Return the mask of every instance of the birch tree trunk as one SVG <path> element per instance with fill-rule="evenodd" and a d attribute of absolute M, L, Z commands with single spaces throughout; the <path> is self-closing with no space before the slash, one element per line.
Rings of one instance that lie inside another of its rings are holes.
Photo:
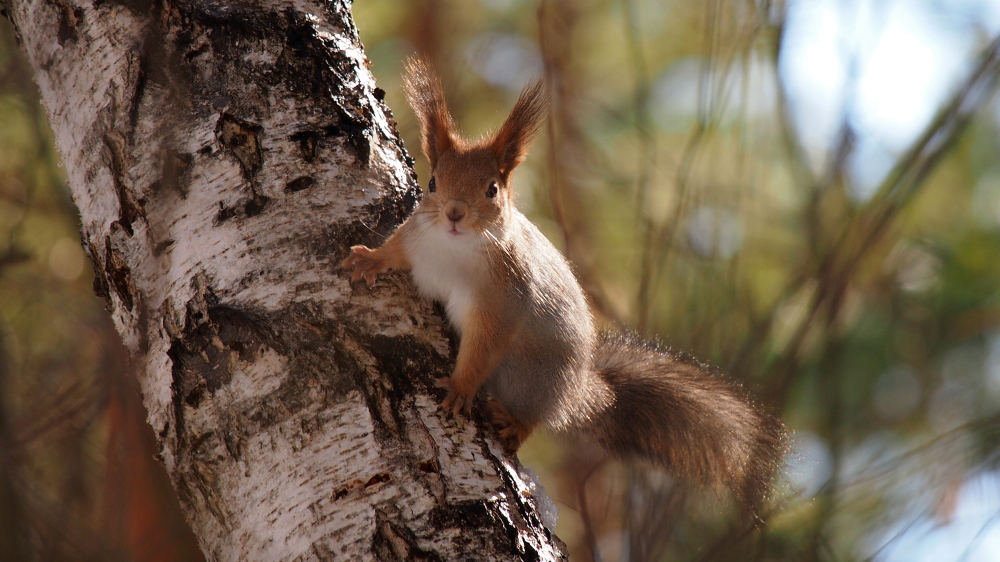
<path fill-rule="evenodd" d="M 81 218 L 83 240 L 94 264 L 96 292 L 103 296 L 136 366 L 149 421 L 162 442 L 162 458 L 205 555 L 214 560 L 351 560 L 560 559 L 563 548 L 540 521 L 534 496 L 515 462 L 506 459 L 494 441 L 466 419 L 443 417 L 433 379 L 450 373 L 452 352 L 442 319 L 401 274 L 384 278 L 372 290 L 351 287 L 337 266 L 351 244 L 377 245 L 411 210 L 420 194 L 408 158 L 371 76 L 345 0 L 0 0 L 32 65 Z"/>

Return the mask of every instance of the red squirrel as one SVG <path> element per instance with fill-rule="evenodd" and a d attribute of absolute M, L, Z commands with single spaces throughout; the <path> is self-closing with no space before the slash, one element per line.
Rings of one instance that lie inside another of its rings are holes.
<path fill-rule="evenodd" d="M 408 60 L 405 81 L 406 95 L 420 122 L 423 151 L 431 164 L 431 176 L 424 196 L 410 217 L 377 250 L 355 245 L 342 264 L 354 282 L 362 278 L 371 286 L 380 272 L 408 269 L 420 294 L 444 304 L 449 322 L 461 338 L 453 374 L 437 382 L 449 391 L 441 406 L 454 414 L 470 413 L 474 398 L 481 389 L 491 397 L 486 406 L 506 451 L 513 454 L 539 424 L 591 437 L 616 457 L 645 459 L 670 470 L 678 476 L 729 487 L 745 507 L 755 511 L 766 495 L 784 449 L 782 424 L 748 402 L 741 390 L 695 360 L 618 333 L 597 331 L 585 295 L 567 260 L 513 204 L 512 172 L 525 158 L 530 141 L 544 117 L 547 100 L 542 80 L 524 89 L 500 129 L 480 141 L 468 141 L 460 135 L 446 105 L 440 81 L 427 62 L 416 58 Z"/>

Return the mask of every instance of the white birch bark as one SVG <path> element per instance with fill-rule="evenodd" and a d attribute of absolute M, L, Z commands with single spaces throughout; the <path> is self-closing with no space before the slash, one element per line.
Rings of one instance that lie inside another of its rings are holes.
<path fill-rule="evenodd" d="M 206 556 L 215 560 L 560 559 L 563 547 L 540 522 L 531 493 L 513 463 L 468 420 L 443 417 L 433 379 L 450 373 L 451 351 L 440 315 L 416 296 L 406 275 L 387 276 L 372 290 L 351 287 L 337 266 L 351 244 L 375 245 L 410 212 L 420 192 L 390 116 L 372 79 L 346 1 L 294 0 L 0 0 L 32 65 L 81 218 L 83 239 L 96 270 L 95 281 L 135 362 L 149 421 L 161 440 L 163 460 Z"/>

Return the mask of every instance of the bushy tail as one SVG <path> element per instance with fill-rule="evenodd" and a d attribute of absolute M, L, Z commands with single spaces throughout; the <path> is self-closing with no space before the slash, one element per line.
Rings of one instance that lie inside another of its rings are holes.
<path fill-rule="evenodd" d="M 746 508 L 756 515 L 761 503 L 767 496 L 772 480 L 785 449 L 783 424 L 753 405 L 738 386 L 724 380 L 709 368 L 688 357 L 659 349 L 629 336 L 607 333 L 602 335 L 595 356 L 595 369 L 613 391 L 615 401 L 594 419 L 593 435 L 605 449 L 619 457 L 639 457 L 664 467 L 677 476 L 731 489 Z"/>

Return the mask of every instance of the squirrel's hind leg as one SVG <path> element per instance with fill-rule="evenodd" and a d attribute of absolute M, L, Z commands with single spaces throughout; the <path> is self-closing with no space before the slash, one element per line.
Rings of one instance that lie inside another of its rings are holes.
<path fill-rule="evenodd" d="M 515 419 L 511 415 L 499 400 L 491 397 L 487 401 L 487 414 L 492 425 L 496 428 L 502 448 L 509 455 L 515 455 L 520 447 L 532 432 L 535 427 L 522 424 Z"/>

